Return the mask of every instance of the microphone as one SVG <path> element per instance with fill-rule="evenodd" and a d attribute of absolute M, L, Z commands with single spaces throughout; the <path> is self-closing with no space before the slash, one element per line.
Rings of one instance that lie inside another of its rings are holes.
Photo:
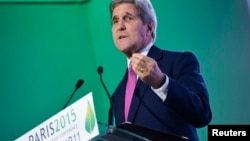
<path fill-rule="evenodd" d="M 107 89 L 104 83 L 102 78 L 103 68 L 104 67 L 100 66 L 97 68 L 97 71 L 100 76 L 100 80 L 103 87 L 104 88 L 107 95 L 109 99 L 110 103 L 109 113 L 108 120 L 108 125 L 113 125 L 113 116 L 111 102 L 111 98 L 110 94 Z"/>
<path fill-rule="evenodd" d="M 68 104 L 77 90 L 81 87 L 84 82 L 83 79 L 79 79 L 77 82 L 74 90 L 67 102 L 63 108 L 64 110 Z"/>

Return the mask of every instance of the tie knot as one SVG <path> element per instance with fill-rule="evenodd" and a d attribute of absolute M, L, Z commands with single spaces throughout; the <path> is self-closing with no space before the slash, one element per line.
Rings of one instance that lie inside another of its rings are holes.
<path fill-rule="evenodd" d="M 133 71 L 132 66 L 130 61 L 129 67 L 130 68 L 128 68 L 130 72 Z"/>

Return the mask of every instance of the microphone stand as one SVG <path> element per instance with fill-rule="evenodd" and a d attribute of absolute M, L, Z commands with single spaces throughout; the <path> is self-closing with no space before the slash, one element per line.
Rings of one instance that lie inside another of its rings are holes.
<path fill-rule="evenodd" d="M 64 109 L 65 109 L 70 101 L 77 90 L 79 88 L 76 87 L 70 97 L 67 102 L 63 108 Z"/>
<path fill-rule="evenodd" d="M 110 102 L 109 115 L 108 124 L 109 126 L 113 126 L 113 118 L 112 105 L 111 106 L 112 102 L 111 104 L 111 98 L 110 94 L 107 89 L 103 81 L 102 76 L 103 68 L 102 67 L 98 67 L 98 72 L 100 76 L 100 79 L 101 83 L 103 86 L 108 97 Z"/>
<path fill-rule="evenodd" d="M 84 82 L 82 79 L 79 79 L 77 83 L 73 92 L 67 102 L 63 108 L 64 109 L 65 109 L 72 98 L 75 93 L 81 86 Z"/>

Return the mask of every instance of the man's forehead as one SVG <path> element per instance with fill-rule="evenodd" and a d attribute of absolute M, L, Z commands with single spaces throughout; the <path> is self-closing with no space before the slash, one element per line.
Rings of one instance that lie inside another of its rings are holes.
<path fill-rule="evenodd" d="M 114 8 L 112 15 L 112 17 L 119 16 L 117 17 L 127 15 L 137 16 L 138 14 L 138 12 L 136 8 L 133 4 L 127 3 L 123 3 L 118 5 Z"/>

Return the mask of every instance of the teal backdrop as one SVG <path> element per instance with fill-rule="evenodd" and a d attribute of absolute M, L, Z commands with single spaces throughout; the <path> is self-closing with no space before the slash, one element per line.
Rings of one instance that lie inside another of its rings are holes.
<path fill-rule="evenodd" d="M 72 93 L 79 78 L 84 79 L 84 84 L 75 94 L 70 103 L 74 102 L 89 92 L 93 92 L 96 113 L 98 121 L 107 123 L 109 101 L 99 79 L 97 71 L 98 66 L 104 66 L 103 79 L 110 93 L 112 93 L 122 77 L 126 67 L 126 58 L 115 47 L 112 40 L 109 7 L 110 0 L 90 0 L 85 3 L 39 3 L 0 3 L 0 126 L 0 139 L 6 141 L 12 141 L 60 111 Z M 209 89 L 213 118 L 211 124 L 250 124 L 250 112 L 248 108 L 250 100 L 250 65 L 249 61 L 250 51 L 250 13 L 246 0 L 152 0 L 158 17 L 158 25 L 156 45 L 162 48 L 171 50 L 190 51 L 194 52 L 199 59 L 201 70 Z M 201 141 L 207 141 L 207 126 L 198 130 Z"/>

